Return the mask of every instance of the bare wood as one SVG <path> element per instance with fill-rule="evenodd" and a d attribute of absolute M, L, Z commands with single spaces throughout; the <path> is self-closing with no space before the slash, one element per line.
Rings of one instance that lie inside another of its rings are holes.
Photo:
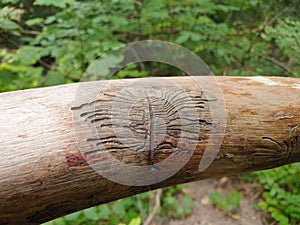
<path fill-rule="evenodd" d="M 140 108 L 147 104 L 146 116 L 154 111 L 164 115 L 160 108 L 162 102 L 145 98 L 141 105 L 131 108 L 131 124 L 138 136 L 146 134 L 147 138 L 141 138 L 141 143 L 127 141 L 131 149 L 121 152 L 122 144 L 112 134 L 109 110 L 118 91 L 137 80 L 119 80 L 108 82 L 106 88 L 98 98 L 92 100 L 88 97 L 96 95 L 92 94 L 99 82 L 88 83 L 86 91 L 80 98 L 85 99 L 82 105 L 73 105 L 78 85 L 75 84 L 5 93 L 0 94 L 0 152 L 1 156 L 0 171 L 0 224 L 38 224 L 75 211 L 150 190 L 176 184 L 225 175 L 236 174 L 275 167 L 300 161 L 300 139 L 298 126 L 300 125 L 300 79 L 267 77 L 216 77 L 223 92 L 226 109 L 226 130 L 221 149 L 211 165 L 203 171 L 198 171 L 199 164 L 207 146 L 215 144 L 209 142 L 216 121 L 224 115 L 216 113 L 212 116 L 209 108 L 222 103 L 222 99 L 213 93 L 203 93 L 214 96 L 214 100 L 204 97 L 190 77 L 164 78 L 179 84 L 199 107 L 198 113 L 201 120 L 195 121 L 200 125 L 196 148 L 187 164 L 172 177 L 159 183 L 145 186 L 130 186 L 115 183 L 98 174 L 91 166 L 107 159 L 100 155 L 107 150 L 117 159 L 131 165 L 154 165 L 170 156 L 175 150 L 177 144 L 175 136 L 182 132 L 187 140 L 193 138 L 193 120 L 179 126 L 175 118 L 170 120 L 169 115 L 175 115 L 170 108 L 165 116 L 169 118 L 168 124 L 173 127 L 159 148 L 155 147 L 154 138 L 159 138 L 159 130 L 164 128 L 157 128 L 156 134 L 151 134 L 151 121 L 141 119 L 141 113 L 146 110 Z M 95 125 L 101 132 L 99 137 L 91 136 L 90 125 Z M 77 142 L 73 124 L 78 127 L 75 131 L 83 138 Z M 183 126 L 191 126 L 191 138 L 188 131 L 180 130 Z M 183 111 L 189 106 L 177 99 L 178 106 L 183 104 Z M 209 85 L 211 77 L 204 77 L 204 85 Z M 106 169 L 113 174 L 117 164 Z M 73 121 L 73 115 L 79 115 L 79 121 Z M 98 114 L 91 109 L 100 109 Z M 152 135 L 147 143 L 142 142 Z M 155 77 L 145 81 L 155 81 Z M 124 101 L 131 98 L 124 96 Z M 186 145 L 187 152 L 191 152 Z M 94 146 L 100 146 L 97 150 Z"/>

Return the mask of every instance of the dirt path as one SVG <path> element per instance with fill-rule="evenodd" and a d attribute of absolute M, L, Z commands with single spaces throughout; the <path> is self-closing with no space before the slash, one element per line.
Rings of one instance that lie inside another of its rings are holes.
<path fill-rule="evenodd" d="M 256 213 L 252 206 L 252 203 L 246 198 L 242 196 L 239 209 L 236 215 L 228 216 L 224 212 L 213 207 L 209 197 L 210 193 L 214 191 L 219 191 L 223 193 L 232 193 L 233 191 L 237 191 L 237 186 L 233 187 L 231 179 L 225 178 L 217 180 L 205 180 L 191 183 L 187 184 L 187 188 L 186 192 L 192 197 L 195 205 L 193 212 L 190 216 L 184 219 L 178 220 L 171 220 L 171 221 L 162 223 L 162 222 L 157 220 L 157 218 L 153 221 L 152 225 L 218 225 L 261 225 L 263 224 L 261 220 L 260 215 Z"/>

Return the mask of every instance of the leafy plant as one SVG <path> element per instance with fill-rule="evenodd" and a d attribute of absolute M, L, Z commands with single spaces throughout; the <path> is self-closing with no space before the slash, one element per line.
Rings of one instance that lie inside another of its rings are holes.
<path fill-rule="evenodd" d="M 199 1 L 195 0 L 183 1 L 168 0 L 122 1 L 69 0 L 30 0 L 26 1 L 18 0 L 3 0 L 0 4 L 0 47 L 12 56 L 9 60 L 2 57 L 0 65 L 0 74 L 6 74 L 0 77 L 0 91 L 7 91 L 40 86 L 46 86 L 66 83 L 77 82 L 93 60 L 121 44 L 146 39 L 158 39 L 177 43 L 189 49 L 201 57 L 217 75 L 278 75 L 299 76 L 300 67 L 299 62 L 299 22 L 296 17 L 298 5 L 296 1 L 238 1 L 234 0 L 226 1 Z M 130 74 L 135 77 L 159 74 L 165 74 L 178 75 L 178 73 L 165 65 L 155 63 L 150 66 L 129 66 L 123 72 L 119 72 L 115 78 L 125 78 Z M 15 83 L 22 78 L 22 85 Z M 34 79 L 30 78 L 30 73 L 34 73 Z"/>
<path fill-rule="evenodd" d="M 275 58 L 267 57 L 267 60 L 273 61 L 277 67 L 281 67 L 290 73 L 297 77 L 300 77 L 300 70 L 296 68 L 299 68 L 300 64 L 300 57 L 299 53 L 300 45 L 300 39 L 299 35 L 300 31 L 300 21 L 298 21 L 287 19 L 282 19 L 284 20 L 279 20 L 275 27 L 268 27 L 266 34 L 262 37 L 269 41 L 273 40 L 276 44 L 281 52 L 282 53 Z M 288 66 L 290 60 L 294 61 L 292 63 L 296 65 L 295 71 L 293 71 L 293 67 Z"/>
<path fill-rule="evenodd" d="M 117 224 L 140 225 L 145 218 L 149 214 L 151 207 L 149 204 L 151 196 L 149 192 L 147 192 L 135 196 L 122 199 L 109 204 L 105 204 L 80 211 L 54 220 L 44 224 L 45 225 L 72 225 L 76 224 L 80 225 L 87 224 L 91 225 L 102 224 L 113 225 Z M 179 195 L 181 195 L 186 185 L 177 185 L 177 186 L 165 188 L 162 195 L 161 202 L 162 203 L 158 213 L 166 219 L 171 217 L 176 218 L 180 218 L 191 214 L 193 207 L 193 201 L 189 195 L 184 195 L 181 201 L 178 200 Z"/>
<path fill-rule="evenodd" d="M 300 163 L 297 164 L 289 165 L 271 170 L 258 172 L 254 174 L 259 184 L 261 184 L 264 189 L 263 196 L 263 200 L 259 202 L 259 206 L 263 209 L 267 210 L 271 215 L 273 219 L 281 224 L 281 225 L 294 224 L 298 223 L 300 220 L 300 193 L 299 195 L 300 182 L 299 178 L 300 172 Z"/>
<path fill-rule="evenodd" d="M 60 225 L 87 224 L 109 224 L 113 225 L 118 224 L 130 224 L 137 225 L 141 224 L 142 219 L 139 215 L 140 211 L 136 204 L 136 198 L 139 198 L 139 202 L 145 200 L 148 193 L 133 197 L 122 199 L 117 201 L 112 204 L 105 204 L 98 206 L 86 209 L 54 220 L 46 223 L 43 225 L 55 225 L 62 224 Z M 143 205 L 144 209 L 147 209 L 147 205 Z"/>
<path fill-rule="evenodd" d="M 216 207 L 224 211 L 225 212 L 236 213 L 240 205 L 241 197 L 239 193 L 235 192 L 232 192 L 226 199 L 225 195 L 219 192 L 211 192 L 210 194 L 210 198 L 214 207 Z"/>
<path fill-rule="evenodd" d="M 163 197 L 161 201 L 161 206 L 159 210 L 159 213 L 162 217 L 167 218 L 183 218 L 190 215 L 194 206 L 193 200 L 192 199 L 189 195 L 181 196 L 182 198 L 179 202 L 178 198 L 178 194 L 182 192 L 185 187 L 184 185 L 179 185 L 171 187 L 165 189 Z"/>

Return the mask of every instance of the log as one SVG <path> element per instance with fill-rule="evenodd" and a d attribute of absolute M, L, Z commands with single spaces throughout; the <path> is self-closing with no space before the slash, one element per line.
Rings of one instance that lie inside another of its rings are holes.
<path fill-rule="evenodd" d="M 0 224 L 38 224 L 82 209 L 151 190 L 177 184 L 226 175 L 238 174 L 271 168 L 300 161 L 300 113 L 300 79 L 272 77 L 220 77 L 204 76 L 193 77 L 149 78 L 90 82 L 10 92 L 0 94 L 0 152 L 1 156 L 0 171 Z"/>

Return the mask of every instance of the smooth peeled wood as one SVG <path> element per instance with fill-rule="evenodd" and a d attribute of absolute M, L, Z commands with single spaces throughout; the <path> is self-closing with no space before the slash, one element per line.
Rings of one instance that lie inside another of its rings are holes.
<path fill-rule="evenodd" d="M 207 77 L 187 77 L 155 78 L 107 81 L 99 93 L 97 88 L 102 85 L 104 81 L 75 84 L 4 93 L 0 94 L 0 224 L 38 224 L 72 212 L 139 193 L 171 185 L 226 175 L 237 174 L 271 168 L 300 161 L 300 79 L 272 77 Z M 129 177 L 119 176 L 127 166 L 150 168 L 158 175 L 163 174 L 158 183 L 152 183 L 156 178 L 147 173 L 143 176 L 136 177 L 125 170 Z M 183 167 L 171 177 L 164 180 L 163 176 L 171 175 L 171 170 L 182 163 Z M 213 84 L 216 78 L 223 95 Z M 144 180 L 149 184 L 142 186 L 138 185 Z M 152 87 L 153 93 L 149 92 L 147 84 Z M 163 166 L 156 166 L 161 162 L 168 162 Z M 176 88 L 168 83 L 177 84 Z M 121 179 L 120 183 L 112 181 Z M 195 80 L 200 82 L 200 88 Z M 158 88 L 152 85 L 157 83 Z"/>

